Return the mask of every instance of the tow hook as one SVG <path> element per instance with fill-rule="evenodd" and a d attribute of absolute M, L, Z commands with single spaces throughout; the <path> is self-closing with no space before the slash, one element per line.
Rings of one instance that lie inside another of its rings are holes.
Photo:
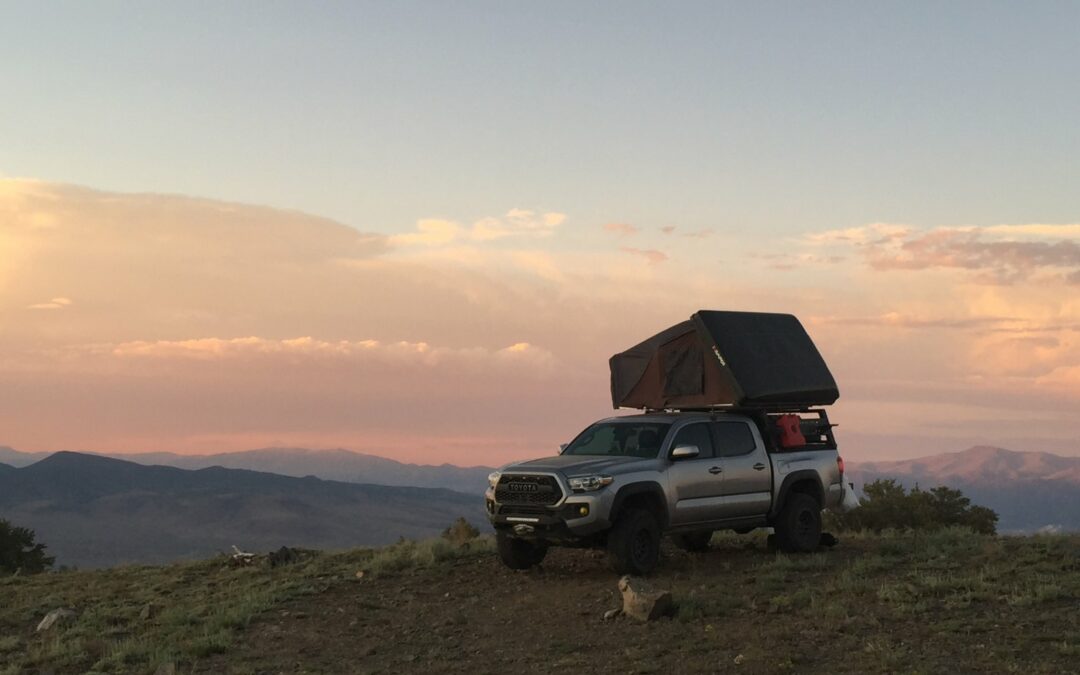
<path fill-rule="evenodd" d="M 527 535 L 535 533 L 535 529 L 532 525 L 524 524 L 516 524 L 513 528 L 514 533 L 518 535 Z"/>

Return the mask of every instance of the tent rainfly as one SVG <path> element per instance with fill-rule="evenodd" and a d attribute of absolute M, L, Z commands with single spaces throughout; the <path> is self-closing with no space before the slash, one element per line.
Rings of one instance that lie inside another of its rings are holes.
<path fill-rule="evenodd" d="M 615 408 L 672 409 L 696 409 L 718 406 L 755 407 L 777 410 L 795 410 L 834 403 L 839 396 L 837 385 L 820 353 L 798 319 L 788 314 L 699 310 L 688 320 L 671 327 L 610 359 L 612 404 Z"/>

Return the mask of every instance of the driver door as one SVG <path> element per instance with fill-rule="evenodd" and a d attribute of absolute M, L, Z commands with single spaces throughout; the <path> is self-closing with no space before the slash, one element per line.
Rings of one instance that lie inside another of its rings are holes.
<path fill-rule="evenodd" d="M 674 510 L 671 517 L 671 525 L 684 525 L 715 520 L 723 518 L 723 474 L 719 462 L 715 456 L 712 434 L 708 420 L 684 425 L 677 431 L 668 451 L 671 464 L 668 470 L 669 487 L 675 498 Z M 700 452 L 696 458 L 670 459 L 670 452 L 681 445 L 694 445 Z"/>

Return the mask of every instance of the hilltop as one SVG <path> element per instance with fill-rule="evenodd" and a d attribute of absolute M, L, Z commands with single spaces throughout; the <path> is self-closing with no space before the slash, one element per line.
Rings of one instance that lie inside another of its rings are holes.
<path fill-rule="evenodd" d="M 619 606 L 616 578 L 599 555 L 579 550 L 554 550 L 541 569 L 515 573 L 500 566 L 485 538 L 457 548 L 443 540 L 334 554 L 319 554 L 285 567 L 230 568 L 223 558 L 178 565 L 53 574 L 0 580 L 0 670 L 148 672 L 167 662 L 186 673 L 405 672 L 488 673 L 542 673 L 572 669 L 600 673 L 748 673 L 999 672 L 1060 673 L 1072 669 L 1080 652 L 1080 620 L 1074 608 L 1080 595 L 1080 536 L 984 537 L 952 530 L 918 535 L 845 536 L 838 547 L 818 554 L 789 557 L 768 553 L 762 536 L 716 535 L 709 553 L 694 555 L 670 549 L 653 583 L 672 590 L 678 607 L 673 617 L 642 625 L 625 618 L 603 621 L 604 611 Z M 58 605 L 75 607 L 80 618 L 46 637 L 34 634 L 34 624 Z"/>

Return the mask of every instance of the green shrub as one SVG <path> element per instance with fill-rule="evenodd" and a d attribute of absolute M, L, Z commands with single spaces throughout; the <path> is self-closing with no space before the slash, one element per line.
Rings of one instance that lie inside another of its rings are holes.
<path fill-rule="evenodd" d="M 26 528 L 16 527 L 4 519 L 0 519 L 0 573 L 13 574 L 34 574 L 43 572 L 50 568 L 54 562 L 55 558 L 45 554 L 45 545 L 34 542 L 35 536 L 33 531 Z"/>
<path fill-rule="evenodd" d="M 864 495 L 860 500 L 860 507 L 844 514 L 828 514 L 827 527 L 841 531 L 868 531 L 879 532 L 889 529 L 902 530 L 935 530 L 951 527 L 964 527 L 981 534 L 995 534 L 998 515 L 989 508 L 971 504 L 970 499 L 959 490 L 941 486 L 925 491 L 916 486 L 909 491 L 893 479 L 881 479 L 864 485 Z"/>
<path fill-rule="evenodd" d="M 479 531 L 463 517 L 459 517 L 456 521 L 443 531 L 442 537 L 454 545 L 459 546 L 475 539 L 480 536 Z"/>

